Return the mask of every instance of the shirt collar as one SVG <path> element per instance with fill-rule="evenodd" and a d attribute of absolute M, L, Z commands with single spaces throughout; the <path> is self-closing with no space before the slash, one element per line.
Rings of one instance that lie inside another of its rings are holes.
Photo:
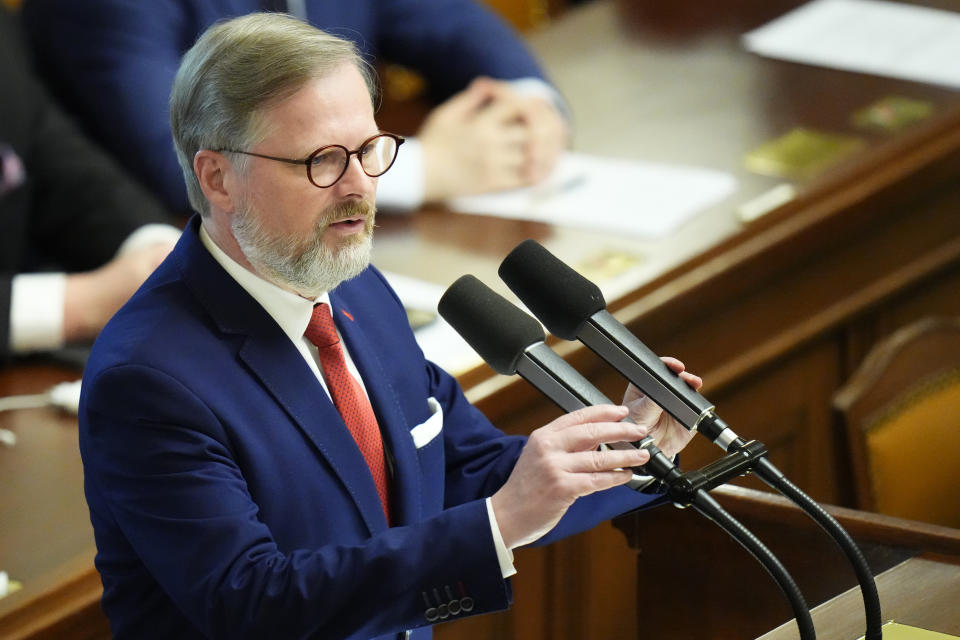
<path fill-rule="evenodd" d="M 261 305 L 292 341 L 301 341 L 312 316 L 314 305 L 321 302 L 329 303 L 329 295 L 326 291 L 314 300 L 306 299 L 289 291 L 285 290 L 253 273 L 238 263 L 229 256 L 215 243 L 206 230 L 203 224 L 200 224 L 200 240 L 214 258 L 237 283 Z"/>

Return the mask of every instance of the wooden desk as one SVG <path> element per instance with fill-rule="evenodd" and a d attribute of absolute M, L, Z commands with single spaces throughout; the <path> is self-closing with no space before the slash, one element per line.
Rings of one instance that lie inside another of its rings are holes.
<path fill-rule="evenodd" d="M 957 610 L 960 599 L 960 559 L 922 556 L 910 559 L 876 577 L 884 618 L 906 625 L 956 636 L 960 633 L 960 614 Z M 862 613 L 862 598 L 858 589 L 852 589 L 812 610 L 812 615 L 819 640 L 851 640 L 863 636 Z M 799 636 L 795 622 L 790 622 L 762 636 L 757 640 L 796 640 Z"/>
<path fill-rule="evenodd" d="M 740 186 L 731 198 L 690 221 L 670 237 L 654 241 L 478 216 L 453 216 L 434 208 L 409 217 L 380 217 L 374 256 L 378 266 L 445 285 L 469 272 L 504 292 L 495 271 L 504 255 L 523 238 L 534 237 L 571 264 L 580 265 L 610 251 L 635 257 L 637 267 L 623 275 L 625 293 L 609 301 L 611 310 L 654 350 L 679 356 L 707 381 L 704 391 L 739 434 L 766 442 L 776 465 L 817 500 L 848 505 L 852 495 L 842 446 L 828 400 L 878 338 L 923 315 L 960 313 L 960 94 L 935 87 L 758 58 L 740 49 L 738 36 L 798 4 L 793 0 L 738 0 L 713 7 L 696 0 L 598 0 L 578 7 L 529 39 L 573 111 L 576 150 L 716 168 L 734 173 Z M 518 552 L 513 611 L 437 628 L 437 638 L 602 638 L 636 636 L 636 557 L 618 530 L 606 526 L 543 550 Z M 931 118 L 896 134 L 865 134 L 865 148 L 829 171 L 811 179 L 789 181 L 752 174 L 742 166 L 745 152 L 798 126 L 850 134 L 850 113 L 892 93 L 927 101 L 935 107 Z M 559 412 L 519 380 L 496 377 L 480 364 L 459 374 L 470 398 L 508 433 L 526 433 L 556 416 Z M 90 579 L 92 547 L 85 514 L 52 509 L 44 528 L 66 541 L 58 561 L 37 543 L 3 552 L 3 562 L 51 562 L 48 585 L 56 588 Z M 622 392 L 623 381 L 586 350 L 564 343 L 560 351 L 611 398 Z M 739 221 L 737 209 L 786 181 L 798 194 L 749 225 Z M 0 602 L 0 637 L 27 601 L 45 590 L 37 589 Z M 713 446 L 697 441 L 684 453 L 684 467 L 693 468 L 718 455 Z M 80 470 L 73 465 L 61 483 L 72 506 L 78 506 Z M 28 466 L 40 475 L 60 472 L 39 457 Z M 74 435 L 51 446 L 75 456 Z M 37 505 L 59 499 L 39 493 L 30 498 Z M 60 610 L 47 599 L 38 610 Z M 669 536 L 655 544 L 670 549 Z"/>
<path fill-rule="evenodd" d="M 108 637 L 108 630 L 99 608 L 100 580 L 93 567 L 95 549 L 92 530 L 83 492 L 83 474 L 77 442 L 77 418 L 54 409 L 31 409 L 0 413 L 0 427 L 12 430 L 17 435 L 17 444 L 11 448 L 0 446 L 0 568 L 23 585 L 23 589 L 0 600 L 0 638 L 14 640 L 21 638 L 88 639 Z M 79 371 L 46 365 L 33 365 L 0 371 L 0 396 L 36 393 L 47 389 L 59 382 L 79 378 Z"/>

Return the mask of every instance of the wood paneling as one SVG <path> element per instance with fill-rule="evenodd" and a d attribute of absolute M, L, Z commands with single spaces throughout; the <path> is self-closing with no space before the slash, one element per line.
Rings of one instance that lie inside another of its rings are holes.
<path fill-rule="evenodd" d="M 793 617 L 785 598 L 759 564 L 715 525 L 689 509 L 664 511 L 655 518 L 645 518 L 641 513 L 617 521 L 638 552 L 640 580 L 637 609 L 645 633 L 634 637 L 666 638 L 708 637 L 712 640 L 737 640 L 756 637 Z M 778 556 L 796 581 L 811 608 L 858 584 L 850 567 L 831 539 L 795 506 L 779 496 L 730 486 L 713 491 L 713 496 Z M 960 531 L 953 529 L 830 506 L 828 510 L 859 544 L 875 575 L 925 551 L 949 555 L 955 561 L 960 558 Z M 858 593 L 851 613 L 861 634 L 863 630 L 862 602 Z M 919 594 L 900 594 L 898 605 L 923 595 Z M 937 620 L 957 612 L 943 611 Z"/>

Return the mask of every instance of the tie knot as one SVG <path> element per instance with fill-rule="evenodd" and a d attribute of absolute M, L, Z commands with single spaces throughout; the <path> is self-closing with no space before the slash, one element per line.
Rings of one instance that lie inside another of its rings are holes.
<path fill-rule="evenodd" d="M 325 348 L 338 344 L 339 340 L 330 310 L 326 303 L 318 303 L 314 307 L 310 321 L 304 333 L 305 337 L 318 348 Z"/>

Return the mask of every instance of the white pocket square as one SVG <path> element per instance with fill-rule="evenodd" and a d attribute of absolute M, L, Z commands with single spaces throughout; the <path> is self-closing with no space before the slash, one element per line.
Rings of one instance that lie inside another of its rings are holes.
<path fill-rule="evenodd" d="M 431 396 L 428 400 L 428 405 L 432 414 L 427 420 L 411 429 L 410 433 L 413 439 L 415 447 L 419 449 L 428 443 L 433 439 L 441 432 L 443 420 L 443 414 L 442 409 L 438 401 Z"/>

